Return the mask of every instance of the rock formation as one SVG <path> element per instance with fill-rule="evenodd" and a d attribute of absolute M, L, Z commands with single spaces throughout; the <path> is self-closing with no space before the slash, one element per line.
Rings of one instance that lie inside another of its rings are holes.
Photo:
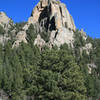
<path fill-rule="evenodd" d="M 10 24 L 13 23 L 11 19 L 3 12 L 0 12 L 0 25 L 6 29 L 6 31 L 9 27 L 10 29 Z"/>
<path fill-rule="evenodd" d="M 4 12 L 0 12 L 0 25 L 7 24 L 8 24 L 10 20 Z"/>
<path fill-rule="evenodd" d="M 88 55 L 89 55 L 89 54 L 92 49 L 93 48 L 91 43 L 87 43 L 86 45 L 85 43 L 85 46 L 81 48 L 80 49 L 81 54 L 83 53 L 81 52 L 85 50 Z"/>
<path fill-rule="evenodd" d="M 13 45 L 12 48 L 17 47 L 18 47 L 21 42 L 27 43 L 26 36 L 26 32 L 25 31 L 21 31 L 19 32 L 18 32 L 16 36 L 16 40 Z"/>
<path fill-rule="evenodd" d="M 29 28 L 30 24 L 33 24 L 38 34 L 38 35 L 34 42 L 34 45 L 38 45 L 40 46 L 41 44 L 41 47 L 45 45 L 50 46 L 48 47 L 52 48 L 52 46 L 57 45 L 59 48 L 62 44 L 66 43 L 71 46 L 73 47 L 74 37 L 74 31 L 76 31 L 76 27 L 74 23 L 73 19 L 68 10 L 66 7 L 66 5 L 62 3 L 58 0 L 40 0 L 39 2 L 33 10 L 31 16 L 28 20 L 27 24 L 23 27 L 23 31 L 18 32 L 16 36 L 15 41 L 13 45 L 13 47 L 18 47 L 18 46 L 22 41 L 26 43 L 27 43 L 26 36 L 27 38 L 26 30 Z M 5 13 L 1 12 L 0 15 L 0 26 L 1 24 L 4 28 L 6 26 L 6 31 L 12 22 L 11 19 L 7 17 Z M 44 28 L 47 33 L 48 33 L 49 31 L 50 35 L 48 43 L 42 39 L 40 33 L 44 31 Z M 83 38 L 86 40 L 87 36 L 86 38 L 86 33 L 82 30 L 81 29 L 80 33 L 83 34 Z M 5 39 L 8 40 L 9 38 L 4 37 L 3 39 L 1 35 L 0 37 L 0 41 L 5 41 Z"/>
<path fill-rule="evenodd" d="M 34 45 L 38 45 L 43 44 L 44 47 L 44 44 L 49 46 L 50 47 L 54 46 L 52 45 L 57 45 L 58 47 L 63 44 L 66 43 L 72 45 L 74 40 L 74 36 L 73 38 L 74 32 L 72 32 L 76 30 L 76 27 L 72 18 L 72 17 L 67 9 L 65 5 L 58 0 L 40 0 L 40 1 L 33 10 L 31 16 L 28 21 L 26 25 L 23 28 L 24 31 L 26 32 L 26 31 L 30 25 L 31 24 L 32 24 L 36 27 L 35 28 L 38 32 L 38 33 L 42 32 L 44 28 L 47 32 L 48 32 L 52 33 L 50 34 L 50 38 L 48 43 L 44 43 L 44 40 L 40 37 L 39 33 L 38 35 L 35 41 Z M 19 43 L 18 41 L 20 40 L 17 39 L 14 44 L 14 46 L 19 46 L 17 45 L 21 42 L 22 38 Z M 42 40 L 43 43 L 39 43 L 42 42 L 39 40 Z"/>
<path fill-rule="evenodd" d="M 47 29 L 51 31 L 54 30 L 58 29 L 62 27 L 70 28 L 71 30 L 75 30 L 76 28 L 74 24 L 74 22 L 69 12 L 64 4 L 59 1 L 55 0 L 40 0 L 40 1 L 37 5 L 33 10 L 32 12 L 32 16 L 29 18 L 28 22 L 30 23 L 34 23 L 39 22 L 41 26 L 46 28 Z"/>
<path fill-rule="evenodd" d="M 5 30 L 5 32 L 2 36 L 2 34 L 0 34 L 0 44 L 1 42 L 4 46 L 5 42 L 7 42 L 10 38 L 8 35 L 8 31 L 10 27 L 11 29 L 11 24 L 13 24 L 13 22 L 4 12 L 0 12 L 0 27 L 4 29 L 2 30 Z"/>
<path fill-rule="evenodd" d="M 81 29 L 80 32 L 84 40 L 88 39 L 87 38 L 87 36 L 83 29 Z"/>
<path fill-rule="evenodd" d="M 6 35 L 0 35 L 0 42 L 3 46 L 9 39 L 10 41 L 10 37 L 7 36 L 9 35 L 4 34 Z"/>
<path fill-rule="evenodd" d="M 8 100 L 8 95 L 2 90 L 0 90 L 0 100 Z"/>
<path fill-rule="evenodd" d="M 39 47 L 41 51 L 42 47 L 46 45 L 45 41 L 42 39 L 40 35 L 37 35 L 37 37 L 34 42 L 34 45 L 40 46 Z"/>
<path fill-rule="evenodd" d="M 57 0 L 40 0 L 40 1 L 33 10 L 31 16 L 28 21 L 28 25 L 29 24 L 39 23 L 40 27 L 45 28 L 48 33 L 48 31 L 51 32 L 50 40 L 48 44 L 51 45 L 55 45 L 60 46 L 60 45 L 65 43 L 70 44 L 72 45 L 74 40 L 73 37 L 74 32 L 72 32 L 76 30 L 76 27 L 72 18 L 72 17 L 66 7 L 65 4 L 64 4 Z"/>

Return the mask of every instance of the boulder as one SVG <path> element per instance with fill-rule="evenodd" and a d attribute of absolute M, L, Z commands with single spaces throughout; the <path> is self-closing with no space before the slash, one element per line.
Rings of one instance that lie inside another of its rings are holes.
<path fill-rule="evenodd" d="M 47 45 L 46 44 L 44 40 L 43 40 L 39 34 L 38 33 L 37 37 L 34 42 L 34 45 L 37 45 L 40 49 L 41 50 L 43 46 Z"/>
<path fill-rule="evenodd" d="M 17 33 L 15 42 L 14 43 L 12 47 L 12 48 L 17 47 L 18 47 L 21 42 L 27 43 L 26 36 L 26 32 L 25 31 L 21 31 Z"/>
<path fill-rule="evenodd" d="M 7 98 L 9 98 L 7 94 L 2 90 L 0 90 L 0 100 L 10 100 Z"/>

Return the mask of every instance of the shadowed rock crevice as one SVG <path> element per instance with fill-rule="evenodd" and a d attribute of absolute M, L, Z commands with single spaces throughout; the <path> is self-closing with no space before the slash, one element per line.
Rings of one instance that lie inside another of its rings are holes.
<path fill-rule="evenodd" d="M 40 24 L 40 26 L 46 29 L 46 31 L 49 31 L 56 30 L 55 20 L 55 16 L 53 16 L 50 20 L 51 10 L 51 5 L 50 7 L 51 3 L 50 5 L 45 7 L 43 11 L 41 13 L 39 17 L 39 20 L 38 20 Z"/>
<path fill-rule="evenodd" d="M 53 16 L 50 22 L 50 29 L 49 27 L 50 31 L 55 30 L 56 30 L 55 19 L 55 17 Z"/>
<path fill-rule="evenodd" d="M 46 6 L 40 15 L 38 20 L 41 27 L 45 28 L 46 30 L 47 31 L 48 31 L 49 23 L 49 15 L 48 11 L 49 13 L 48 9 L 49 11 L 48 6 Z"/>
<path fill-rule="evenodd" d="M 40 24 L 41 20 L 45 19 L 43 18 L 48 18 L 49 14 L 48 16 L 48 8 L 47 5 L 41 13 L 39 17 L 39 20 L 38 20 Z"/>

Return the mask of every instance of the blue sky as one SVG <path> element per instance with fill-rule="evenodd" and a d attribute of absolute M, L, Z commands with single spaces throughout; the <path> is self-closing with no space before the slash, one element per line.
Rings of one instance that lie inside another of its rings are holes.
<path fill-rule="evenodd" d="M 73 18 L 75 22 L 76 27 L 79 29 L 83 28 L 84 30 L 87 34 L 88 35 L 94 38 L 100 38 L 100 0 L 61 0 L 62 2 L 66 4 L 69 11 L 73 17 Z M 31 14 L 31 12 L 33 8 L 39 1 L 40 0 L 0 0 L 0 11 L 2 11 L 6 12 L 6 13 L 9 17 L 13 19 L 14 22 L 18 22 L 27 21 Z"/>

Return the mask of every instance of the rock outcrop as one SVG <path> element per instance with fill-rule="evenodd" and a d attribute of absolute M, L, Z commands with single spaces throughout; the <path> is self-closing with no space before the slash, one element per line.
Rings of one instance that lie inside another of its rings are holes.
<path fill-rule="evenodd" d="M 50 40 L 48 43 L 49 46 L 53 45 L 57 45 L 58 47 L 63 44 L 65 43 L 70 44 L 72 45 L 74 40 L 73 36 L 74 34 L 73 30 L 74 32 L 76 29 L 76 27 L 74 23 L 73 19 L 65 5 L 65 4 L 62 3 L 58 0 L 40 0 L 40 1 L 33 10 L 31 16 L 28 21 L 28 25 L 27 26 L 30 24 L 32 24 L 39 23 L 40 27 L 44 28 L 43 29 L 45 28 L 47 32 L 50 32 L 51 33 Z"/>
<path fill-rule="evenodd" d="M 4 12 L 0 12 L 0 22 L 1 26 L 3 24 L 8 24 L 10 20 L 10 18 L 8 18 L 6 14 Z"/>
<path fill-rule="evenodd" d="M 62 3 L 58 0 L 40 0 L 40 1 L 33 10 L 30 18 L 29 19 L 27 23 L 23 28 L 24 31 L 26 32 L 26 31 L 30 25 L 31 24 L 33 24 L 38 33 L 42 32 L 44 29 L 48 32 L 51 33 L 50 38 L 48 43 L 44 43 L 46 42 L 41 38 L 39 34 L 38 35 L 36 39 L 35 38 L 35 42 L 34 45 L 38 45 L 39 47 L 41 44 L 41 47 L 45 45 L 47 45 L 51 48 L 53 45 L 57 45 L 58 47 L 63 44 L 66 43 L 72 45 L 74 40 L 74 32 L 76 29 L 76 27 L 72 18 L 72 17 L 66 7 L 65 4 Z M 14 46 L 18 46 L 19 44 L 18 39 L 17 39 L 14 44 Z M 23 39 L 20 39 L 20 43 L 22 40 Z"/>
<path fill-rule="evenodd" d="M 64 4 L 57 0 L 40 0 L 40 1 L 37 5 L 33 10 L 32 12 L 32 16 L 29 18 L 28 23 L 34 23 L 39 22 L 41 26 L 42 26 L 52 31 L 53 30 L 60 29 L 58 28 L 64 27 L 68 28 L 72 30 L 75 30 L 76 28 L 74 24 L 74 22 L 72 18 L 72 17 Z"/>
<path fill-rule="evenodd" d="M 0 12 L 0 25 L 7 30 L 7 29 L 11 27 L 10 25 L 14 23 L 13 22 L 4 12 Z"/>
<path fill-rule="evenodd" d="M 8 95 L 2 90 L 0 90 L 0 100 L 9 100 L 8 97 Z"/>
<path fill-rule="evenodd" d="M 16 36 L 15 43 L 14 41 L 13 47 L 18 47 L 21 41 L 27 43 L 26 37 L 27 37 L 26 31 L 27 31 L 31 23 L 32 24 L 34 25 L 34 28 L 38 34 L 37 37 L 34 42 L 34 45 L 37 45 L 41 47 L 45 45 L 50 46 L 48 47 L 52 48 L 52 46 L 57 45 L 59 47 L 65 43 L 66 43 L 72 47 L 73 47 L 74 39 L 74 32 L 76 31 L 76 27 L 74 23 L 73 19 L 68 10 L 66 7 L 66 5 L 62 3 L 58 0 L 40 0 L 39 2 L 33 10 L 31 16 L 28 21 L 22 29 L 23 31 L 18 32 Z M 1 12 L 0 15 L 0 25 L 2 25 L 5 29 L 5 26 L 10 28 L 10 24 L 12 23 L 11 19 L 7 17 L 5 13 Z M 48 43 L 42 39 L 41 34 L 44 30 L 48 33 L 46 34 L 50 33 L 50 35 Z M 85 32 L 82 29 L 80 32 L 85 40 L 86 40 L 87 37 Z M 0 42 L 5 41 L 9 39 L 9 36 L 8 38 L 1 36 L 0 37 Z M 17 30 L 12 30 L 15 31 Z"/>
<path fill-rule="evenodd" d="M 85 44 L 85 46 L 81 48 L 80 49 L 81 53 L 84 49 L 88 55 L 89 55 L 89 54 L 92 49 L 93 48 L 91 43 L 87 43 L 89 44 Z"/>
<path fill-rule="evenodd" d="M 56 32 L 54 31 L 51 32 L 50 41 L 49 43 L 53 45 L 57 45 L 59 48 L 61 44 L 62 45 L 65 43 L 69 44 L 73 47 L 74 38 L 73 37 L 74 34 L 72 30 L 71 32 L 69 29 L 63 27 L 61 28 Z M 55 38 L 55 36 L 56 36 L 56 37 Z"/>
<path fill-rule="evenodd" d="M 25 31 L 21 31 L 17 33 L 15 42 L 14 43 L 12 47 L 12 48 L 17 47 L 18 47 L 21 42 L 27 43 L 26 36 L 26 32 Z"/>
<path fill-rule="evenodd" d="M 78 32 L 80 32 L 84 40 L 88 39 L 87 38 L 87 36 L 83 29 L 82 29 Z"/>
<path fill-rule="evenodd" d="M 13 22 L 4 12 L 0 12 L 0 26 L 1 28 L 0 33 L 2 29 L 3 31 L 4 29 L 4 33 L 2 34 L 0 34 L 0 43 L 4 45 L 10 38 L 8 34 L 9 27 L 10 29 L 12 24 L 13 26 Z"/>
<path fill-rule="evenodd" d="M 47 45 L 46 44 L 44 40 L 42 39 L 40 35 L 37 35 L 37 37 L 34 42 L 34 45 L 37 45 L 40 49 L 41 50 L 43 46 Z"/>
<path fill-rule="evenodd" d="M 6 34 L 4 35 L 0 35 L 0 42 L 3 46 L 8 40 L 12 39 Z"/>
<path fill-rule="evenodd" d="M 88 68 L 89 75 L 90 74 L 92 74 L 92 70 L 98 67 L 94 64 L 96 63 L 89 63 L 91 64 L 87 64 Z"/>

